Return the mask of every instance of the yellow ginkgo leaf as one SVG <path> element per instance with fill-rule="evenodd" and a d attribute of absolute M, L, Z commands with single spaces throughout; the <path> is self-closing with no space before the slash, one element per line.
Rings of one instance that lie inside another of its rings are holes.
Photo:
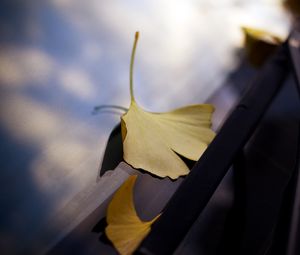
<path fill-rule="evenodd" d="M 211 117 L 214 110 L 213 106 L 208 104 L 186 106 L 166 113 L 154 113 L 148 112 L 139 107 L 134 98 L 132 77 L 133 69 L 133 64 L 138 36 L 137 32 L 131 58 L 130 77 L 130 82 L 131 104 L 129 110 L 121 118 L 122 135 L 123 141 L 124 160 L 135 168 L 139 168 L 161 177 L 168 176 L 174 180 L 180 176 L 188 174 L 189 169 L 179 156 L 181 156 L 194 161 L 198 160 L 216 134 L 211 129 Z"/>
<path fill-rule="evenodd" d="M 278 36 L 277 36 L 266 31 L 260 29 L 256 29 L 247 27 L 242 27 L 243 31 L 245 35 L 245 46 L 247 57 L 250 63 L 256 67 L 260 67 L 267 59 L 270 56 L 274 53 L 277 47 L 283 40 L 283 39 Z"/>
<path fill-rule="evenodd" d="M 108 207 L 106 219 L 107 219 L 108 226 L 106 227 L 105 232 L 107 236 L 117 250 L 121 255 L 127 255 L 132 254 L 144 238 L 147 236 L 151 229 L 151 224 L 161 215 L 159 215 L 152 220 L 147 222 L 141 221 L 137 214 L 134 206 L 133 195 L 133 190 L 134 186 L 137 176 L 135 175 L 129 177 L 125 183 L 120 187 L 114 195 Z"/>

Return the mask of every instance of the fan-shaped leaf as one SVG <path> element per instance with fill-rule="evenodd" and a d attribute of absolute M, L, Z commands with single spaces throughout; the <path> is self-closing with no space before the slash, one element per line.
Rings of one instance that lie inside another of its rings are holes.
<path fill-rule="evenodd" d="M 211 116 L 214 109 L 212 105 L 205 104 L 188 106 L 165 113 L 153 113 L 145 111 L 136 103 L 133 92 L 133 81 L 132 83 L 133 64 L 138 36 L 137 32 L 131 58 L 130 75 L 130 84 L 131 104 L 129 110 L 121 118 L 121 123 L 123 143 L 124 160 L 135 168 L 140 168 L 153 174 L 162 177 L 168 176 L 174 179 L 189 172 L 189 169 L 179 156 L 181 156 L 195 161 L 199 159 L 202 154 L 215 135 L 211 128 Z"/>
<path fill-rule="evenodd" d="M 161 177 L 169 176 L 173 179 L 177 178 L 182 175 L 186 175 L 189 171 L 189 169 L 179 156 L 179 155 L 192 160 L 198 160 L 210 142 L 214 137 L 214 132 L 210 129 L 211 123 L 211 116 L 213 109 L 212 105 L 197 105 L 189 106 L 165 113 L 151 113 L 143 110 L 133 101 L 128 112 L 122 118 L 122 126 L 125 131 L 123 144 L 124 150 L 124 160 L 134 167 L 143 169 Z"/>
<path fill-rule="evenodd" d="M 151 225 L 159 216 L 148 222 L 141 221 L 137 214 L 134 206 L 133 195 L 133 190 L 134 186 L 137 176 L 130 176 L 126 182 L 118 189 L 108 207 L 107 214 L 107 221 L 108 225 L 105 230 L 106 235 L 113 244 L 117 250 L 121 255 L 127 255 L 132 254 L 141 242 L 147 235 L 150 231 Z"/>

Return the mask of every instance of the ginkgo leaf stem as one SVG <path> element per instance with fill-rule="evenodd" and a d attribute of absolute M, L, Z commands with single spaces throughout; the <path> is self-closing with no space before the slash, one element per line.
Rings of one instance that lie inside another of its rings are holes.
<path fill-rule="evenodd" d="M 114 109 L 121 110 L 125 112 L 129 111 L 127 110 L 129 109 L 121 106 L 115 105 L 100 105 L 95 107 L 94 106 L 93 113 L 94 114 L 95 114 L 103 110 L 108 109 Z"/>
<path fill-rule="evenodd" d="M 133 72 L 134 66 L 135 54 L 137 46 L 137 44 L 139 36 L 139 32 L 137 32 L 135 33 L 135 37 L 134 44 L 132 50 L 130 64 L 130 92 L 131 100 L 135 102 L 135 99 L 133 89 Z"/>

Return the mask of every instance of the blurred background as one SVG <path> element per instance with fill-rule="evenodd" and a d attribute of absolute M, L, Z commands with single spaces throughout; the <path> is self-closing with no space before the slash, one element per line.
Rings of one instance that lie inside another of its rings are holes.
<path fill-rule="evenodd" d="M 0 189 L 0 254 L 43 254 L 63 236 L 62 229 L 73 229 L 66 223 L 57 223 L 57 216 L 69 212 L 70 217 L 77 218 L 81 211 L 74 212 L 70 203 L 80 194 L 93 193 L 91 187 L 96 187 L 101 162 L 109 134 L 120 119 L 120 115 L 108 113 L 92 115 L 93 107 L 100 104 L 110 104 L 128 107 L 130 102 L 129 89 L 129 61 L 135 31 L 140 31 L 140 39 L 137 50 L 135 70 L 135 92 L 137 101 L 147 110 L 160 112 L 189 104 L 209 102 L 213 96 L 228 80 L 228 75 L 240 66 L 240 51 L 243 46 L 243 34 L 240 26 L 249 26 L 267 30 L 284 38 L 288 34 L 291 21 L 280 0 L 220 0 L 216 1 L 198 0 L 123 1 L 119 0 L 102 1 L 94 0 L 83 1 L 75 0 L 2 0 L 0 4 Z M 223 95 L 222 108 L 216 108 L 214 127 L 216 130 L 239 94 L 233 90 L 229 90 Z"/>

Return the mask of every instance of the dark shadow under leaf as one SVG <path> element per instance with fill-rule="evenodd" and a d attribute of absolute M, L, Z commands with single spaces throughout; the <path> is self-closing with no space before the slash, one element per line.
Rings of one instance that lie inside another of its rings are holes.
<path fill-rule="evenodd" d="M 95 225 L 91 231 L 97 233 L 104 233 L 104 231 L 107 225 L 106 219 L 105 217 L 103 218 Z"/>
<path fill-rule="evenodd" d="M 110 241 L 104 231 L 100 236 L 99 238 L 100 239 L 98 240 L 104 244 L 109 245 L 112 247 L 114 247 L 112 242 Z"/>
<path fill-rule="evenodd" d="M 187 166 L 190 170 L 192 169 L 196 162 L 196 161 L 191 160 L 175 152 Z"/>
<path fill-rule="evenodd" d="M 100 176 L 102 176 L 109 170 L 114 170 L 123 159 L 123 148 L 121 130 L 121 124 L 119 123 L 113 130 L 110 135 L 107 143 L 103 158 L 102 165 L 101 163 L 99 174 L 100 172 Z"/>
<path fill-rule="evenodd" d="M 95 233 L 96 233 L 100 234 L 99 239 L 99 241 L 107 245 L 109 245 L 113 247 L 113 245 L 105 233 L 105 229 L 107 225 L 106 218 L 107 217 L 104 217 L 95 225 L 91 231 Z"/>

